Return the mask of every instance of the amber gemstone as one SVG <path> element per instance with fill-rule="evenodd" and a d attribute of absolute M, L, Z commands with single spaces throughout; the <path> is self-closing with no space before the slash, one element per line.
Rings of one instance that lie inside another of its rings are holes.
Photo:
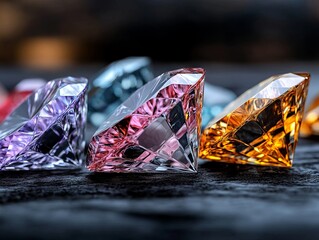
<path fill-rule="evenodd" d="M 311 103 L 305 114 L 304 119 L 301 126 L 300 133 L 302 137 L 317 136 L 319 136 L 319 94 Z"/>
<path fill-rule="evenodd" d="M 222 162 L 241 164 L 250 164 L 266 166 L 291 167 L 295 149 L 298 139 L 310 77 L 309 73 L 288 73 L 290 74 L 276 75 L 264 81 L 247 91 L 226 107 L 223 112 L 213 119 L 202 133 L 199 158 Z"/>

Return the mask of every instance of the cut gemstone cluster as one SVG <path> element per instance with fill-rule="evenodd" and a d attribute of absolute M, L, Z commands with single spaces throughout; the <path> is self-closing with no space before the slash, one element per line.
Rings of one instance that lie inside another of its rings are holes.
<path fill-rule="evenodd" d="M 89 146 L 87 165 L 89 170 L 101 172 L 146 172 L 179 171 L 195 172 L 197 168 L 198 144 L 200 134 L 201 122 L 201 115 L 203 94 L 204 80 L 205 73 L 203 69 L 182 69 L 166 73 L 156 78 L 138 90 L 114 111 L 105 121 L 94 135 Z"/>
<path fill-rule="evenodd" d="M 20 170 L 43 169 L 56 169 L 73 168 L 81 166 L 82 161 L 81 158 L 85 145 L 84 138 L 84 133 L 86 118 L 86 93 L 88 85 L 88 80 L 81 78 L 73 78 L 69 77 L 50 81 L 31 95 L 0 125 L 0 170 Z"/>
<path fill-rule="evenodd" d="M 207 127 L 203 132 L 200 145 L 200 158 L 222 162 L 244 164 L 253 164 L 265 166 L 291 167 L 296 146 L 304 108 L 310 76 L 307 74 L 285 74 L 273 77 L 263 82 L 246 92 L 225 108 L 223 112 L 210 122 Z"/>
<path fill-rule="evenodd" d="M 262 82 L 243 94 L 231 103 L 208 124 L 201 136 L 201 129 L 205 72 L 202 68 L 188 68 L 167 72 L 150 81 L 149 59 L 145 58 L 129 58 L 111 65 L 95 82 L 91 91 L 90 108 L 90 118 L 99 128 L 93 136 L 88 148 L 87 167 L 92 172 L 197 172 L 197 158 L 229 163 L 250 164 L 264 166 L 291 167 L 300 129 L 305 136 L 315 135 L 318 127 L 318 98 L 314 101 L 310 107 L 305 123 L 301 125 L 310 77 L 308 73 L 292 73 L 274 76 Z M 25 101 L 10 114 L 0 126 L 0 170 L 41 170 L 78 168 L 82 166 L 82 156 L 85 146 L 84 134 L 87 114 L 87 99 L 88 81 L 83 78 L 68 77 L 51 81 L 34 91 L 26 91 L 22 84 L 16 90 L 25 95 L 9 103 L 18 104 L 26 97 Z M 208 85 L 206 100 L 206 109 L 222 103 L 209 100 L 226 92 Z M 223 103 L 234 97 L 230 91 L 228 100 L 223 99 Z"/>

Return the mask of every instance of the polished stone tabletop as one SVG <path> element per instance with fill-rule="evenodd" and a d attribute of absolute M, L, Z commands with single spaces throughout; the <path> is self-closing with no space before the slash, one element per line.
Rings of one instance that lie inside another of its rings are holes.
<path fill-rule="evenodd" d="M 319 139 L 301 139 L 296 151 L 294 166 L 290 170 L 282 169 L 231 165 L 209 162 L 200 162 L 198 174 L 96 174 L 81 170 L 72 171 L 0 172 L 0 239 L 159 239 L 316 239 L 319 235 Z M 284 63 L 257 65 L 240 65 L 200 63 L 188 64 L 156 64 L 154 68 L 156 73 L 184 66 L 205 67 L 207 71 L 207 81 L 231 89 L 239 94 L 271 75 L 280 73 L 310 71 L 313 76 L 310 89 L 310 99 L 319 89 L 319 79 L 318 64 L 310 63 Z M 21 78 L 40 77 L 48 79 L 66 75 L 93 77 L 95 73 L 101 66 L 85 66 L 59 71 L 37 71 L 0 67 L 0 81 L 11 88 Z M 87 135 L 93 134 L 91 128 Z"/>

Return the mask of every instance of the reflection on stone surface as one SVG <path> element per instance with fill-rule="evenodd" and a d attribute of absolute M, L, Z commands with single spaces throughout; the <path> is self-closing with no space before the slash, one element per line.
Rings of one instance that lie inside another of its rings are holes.
<path fill-rule="evenodd" d="M 265 166 L 291 167 L 296 146 L 304 108 L 304 104 L 306 99 L 310 75 L 305 73 L 303 74 L 285 74 L 272 77 L 262 82 L 242 95 L 226 107 L 223 112 L 210 122 L 204 131 L 201 138 L 200 151 L 200 158 L 216 161 L 231 163 L 246 164 L 253 164 Z"/>
<path fill-rule="evenodd" d="M 175 171 L 196 172 L 197 168 L 198 143 L 200 134 L 202 102 L 205 73 L 203 69 L 182 69 L 163 74 L 157 78 L 145 85 L 137 91 L 110 115 L 95 134 L 89 146 L 89 151 L 87 163 L 89 170 L 100 172 L 152 172 Z"/>
<path fill-rule="evenodd" d="M 18 170 L 59 169 L 80 167 L 82 162 L 81 157 L 85 146 L 84 133 L 86 118 L 86 92 L 88 85 L 88 80 L 81 78 L 73 78 L 69 77 L 51 81 L 36 91 L 13 112 L 0 126 L 0 170 Z"/>
<path fill-rule="evenodd" d="M 88 116 L 89 122 L 98 127 L 106 118 L 110 114 L 123 102 L 135 91 L 141 87 L 147 82 L 153 78 L 153 75 L 150 69 L 150 65 L 151 63 L 149 59 L 145 57 L 131 57 L 112 63 L 95 78 L 92 83 L 92 88 L 89 93 L 88 112 Z"/>

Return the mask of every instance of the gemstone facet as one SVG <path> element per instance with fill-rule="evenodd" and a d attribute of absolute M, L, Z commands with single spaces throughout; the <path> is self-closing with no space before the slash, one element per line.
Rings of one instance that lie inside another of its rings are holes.
<path fill-rule="evenodd" d="M 226 107 L 223 112 L 210 122 L 201 137 L 199 158 L 222 162 L 242 164 L 251 164 L 265 166 L 291 167 L 300 129 L 310 76 L 309 74 L 304 73 L 300 74 L 287 74 L 274 76 L 262 82 L 246 92 Z"/>
<path fill-rule="evenodd" d="M 152 172 L 175 171 L 196 172 L 197 168 L 197 162 L 199 138 L 201 129 L 201 116 L 204 81 L 205 73 L 203 69 L 179 69 L 181 70 L 172 71 L 161 75 L 139 89 L 110 115 L 94 135 L 89 146 L 89 151 L 87 161 L 88 169 L 92 171 L 105 172 Z"/>
<path fill-rule="evenodd" d="M 319 136 L 319 96 L 317 96 L 311 103 L 308 110 L 306 111 L 303 122 L 302 123 L 300 131 L 300 135 L 303 137 L 315 136 Z"/>
<path fill-rule="evenodd" d="M 86 93 L 88 85 L 88 80 L 81 78 L 73 78 L 69 77 L 50 81 L 31 95 L 17 108 L 13 112 L 0 126 L 0 170 L 23 170 L 76 168 L 80 167 L 82 162 L 81 155 L 85 146 L 84 137 L 84 131 L 86 119 Z"/>
<path fill-rule="evenodd" d="M 45 81 L 41 79 L 24 79 L 16 86 L 14 90 L 7 95 L 4 101 L 0 103 L 0 123 L 4 121 L 7 116 L 9 116 L 12 111 L 17 107 L 35 90 L 39 88 L 45 84 Z"/>
<path fill-rule="evenodd" d="M 114 110 L 134 92 L 147 82 L 153 79 L 153 75 L 150 67 L 151 61 L 145 57 L 131 57 L 112 63 L 105 69 L 93 80 L 91 90 L 89 91 L 88 114 L 88 121 L 95 126 L 100 126 L 105 119 L 107 115 L 111 114 Z"/>

